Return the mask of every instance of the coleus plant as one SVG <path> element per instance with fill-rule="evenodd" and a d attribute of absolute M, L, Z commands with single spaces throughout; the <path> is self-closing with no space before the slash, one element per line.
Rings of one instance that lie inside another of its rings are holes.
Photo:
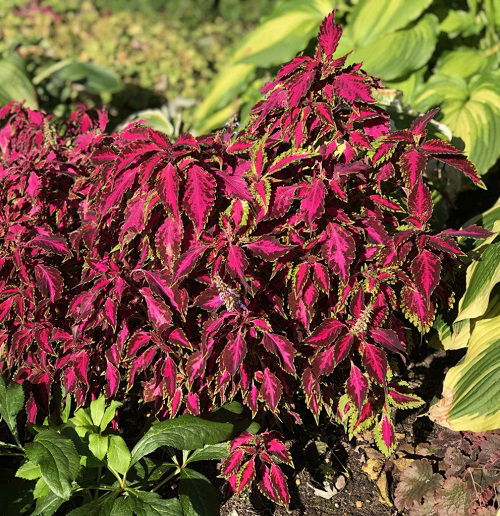
<path fill-rule="evenodd" d="M 162 418 L 216 408 L 229 400 L 239 399 L 259 416 L 269 413 L 301 423 L 299 390 L 316 419 L 322 412 L 343 422 L 351 435 L 373 427 L 378 445 L 388 455 L 396 444 L 392 409 L 418 406 L 422 402 L 400 378 L 412 332 L 408 322 L 424 333 L 430 329 L 437 309 L 446 310 L 453 301 L 452 284 L 460 251 L 454 237 L 483 238 L 488 232 L 474 226 L 460 231 L 448 230 L 435 234 L 429 229 L 433 205 L 424 170 L 432 158 L 460 170 L 476 184 L 482 185 L 467 157 L 446 142 L 427 139 L 426 127 L 435 112 L 418 117 L 407 131 L 390 132 L 388 115 L 376 105 L 371 90 L 382 85 L 356 65 L 344 66 L 345 58 L 333 58 L 342 30 L 329 15 L 321 25 L 315 57 L 299 56 L 280 70 L 275 80 L 263 87 L 264 98 L 253 108 L 248 126 L 238 131 L 233 125 L 197 138 L 185 133 L 175 141 L 138 123 L 110 136 L 101 132 L 104 121 L 80 123 L 79 136 L 60 136 L 56 170 L 52 170 L 44 139 L 37 146 L 11 117 L 2 133 L 1 227 L 4 234 L 32 232 L 2 248 L 2 352 L 7 370 L 19 381 L 27 380 L 47 391 L 57 381 L 81 403 L 102 393 L 119 399 L 132 389 Z M 32 173 L 57 181 L 28 203 Z M 42 404 L 35 388 L 29 411 L 32 421 Z M 44 115 L 13 107 L 27 119 Z M 11 152 L 20 146 L 33 153 L 31 158 Z M 9 178 L 14 174 L 24 189 L 19 194 Z M 66 190 L 56 182 L 70 175 Z M 15 261 L 20 251 L 30 266 Z"/>

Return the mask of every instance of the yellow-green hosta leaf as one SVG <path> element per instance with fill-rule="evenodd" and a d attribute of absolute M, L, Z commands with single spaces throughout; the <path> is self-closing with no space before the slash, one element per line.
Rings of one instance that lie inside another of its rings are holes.
<path fill-rule="evenodd" d="M 295 0 L 288 2 L 280 3 L 266 20 L 245 38 L 225 66 L 218 74 L 212 83 L 208 94 L 195 112 L 195 129 L 197 133 L 215 128 L 214 123 L 219 123 L 219 116 L 210 121 L 206 119 L 215 112 L 222 110 L 242 92 L 254 78 L 257 67 L 267 67 L 281 64 L 292 58 L 300 51 L 304 49 L 311 38 L 315 35 L 322 20 L 335 6 L 334 0 Z"/>
<path fill-rule="evenodd" d="M 474 48 L 466 47 L 461 47 L 449 52 L 444 53 L 438 61 L 434 70 L 438 75 L 457 76 L 467 79 L 489 67 L 489 62 L 495 59 L 488 58 L 485 53 Z"/>
<path fill-rule="evenodd" d="M 466 319 L 471 319 L 481 316 L 487 309 L 491 292 L 497 283 L 500 282 L 500 241 L 488 245 L 478 259 L 473 262 L 467 270 L 466 285 L 466 291 L 459 304 L 459 312 L 456 319 L 457 322 Z"/>
<path fill-rule="evenodd" d="M 462 348 L 467 347 L 470 336 L 471 326 L 469 318 L 452 324 L 451 326 L 443 320 L 442 316 L 439 313 L 436 317 L 433 327 L 437 332 L 437 334 L 433 340 L 433 342 L 437 341 L 444 349 L 449 350 L 461 349 Z"/>
<path fill-rule="evenodd" d="M 33 86 L 30 80 L 26 75 L 21 65 L 14 59 L 2 59 L 0 62 L 0 105 L 6 104 L 12 101 L 26 102 L 27 106 L 32 109 L 38 109 L 38 104 L 36 94 Z"/>
<path fill-rule="evenodd" d="M 404 27 L 412 21 L 416 20 L 425 9 L 430 5 L 432 0 L 413 0 L 409 2 L 406 0 L 361 0 L 354 8 L 349 16 L 347 25 L 351 28 L 351 35 L 356 47 L 360 47 L 365 46 L 380 37 L 387 34 L 392 33 Z"/>
<path fill-rule="evenodd" d="M 387 86 L 394 89 L 399 90 L 403 93 L 403 103 L 411 105 L 416 94 L 419 92 L 424 81 L 424 75 L 426 71 L 426 67 L 425 66 L 413 72 L 412 72 L 404 77 L 393 81 L 386 81 Z"/>
<path fill-rule="evenodd" d="M 442 104 L 443 121 L 452 131 L 454 136 L 461 138 L 465 144 L 465 151 L 478 170 L 480 174 L 485 173 L 496 161 L 500 154 L 500 71 L 492 71 L 472 77 L 468 83 L 463 78 L 439 75 L 433 76 L 424 86 L 421 93 L 415 98 L 414 107 L 420 111 L 425 111 L 431 107 Z"/>
<path fill-rule="evenodd" d="M 399 79 L 420 68 L 428 62 L 435 48 L 438 32 L 438 21 L 435 15 L 427 14 L 419 21 L 406 29 L 383 35 L 377 39 L 369 42 L 366 46 L 356 46 L 352 32 L 347 28 L 336 52 L 338 56 L 353 50 L 346 63 L 362 62 L 365 70 L 369 73 L 387 81 Z"/>
<path fill-rule="evenodd" d="M 434 421 L 455 431 L 466 431 L 483 432 L 500 428 L 500 298 L 496 297 L 487 313 L 481 320 L 476 322 L 470 338 L 467 354 L 458 365 L 450 369 L 445 377 L 443 389 L 443 398 L 430 408 L 429 415 Z"/>

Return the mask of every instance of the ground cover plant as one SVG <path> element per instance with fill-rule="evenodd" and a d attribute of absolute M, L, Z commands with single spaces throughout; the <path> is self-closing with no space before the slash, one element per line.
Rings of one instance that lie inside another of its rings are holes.
<path fill-rule="evenodd" d="M 242 491 L 254 480 L 265 495 L 278 504 L 288 505 L 290 496 L 281 464 L 293 464 L 276 430 L 300 422 L 310 414 L 323 423 L 340 422 L 350 437 L 370 429 L 380 450 L 388 456 L 396 447 L 395 410 L 424 404 L 405 380 L 408 350 L 431 328 L 437 312 L 446 312 L 453 304 L 453 286 L 463 253 L 455 238 L 487 239 L 491 233 L 475 224 L 461 230 L 432 231 L 433 202 L 425 171 L 437 162 L 461 171 L 472 183 L 483 186 L 471 162 L 451 144 L 428 137 L 428 124 L 437 113 L 436 109 L 416 118 L 408 129 L 391 131 L 389 115 L 375 103 L 371 90 L 382 85 L 356 64 L 334 56 L 342 31 L 331 13 L 322 23 L 314 56 L 295 57 L 266 85 L 244 128 L 231 125 L 201 137 L 183 134 L 175 140 L 136 122 L 118 133 L 106 133 L 106 114 L 77 111 L 63 125 L 42 112 L 11 104 L 0 111 L 5 124 L 0 134 L 1 162 L 0 348 L 2 356 L 0 373 L 25 386 L 27 421 L 38 423 L 50 412 L 52 394 L 61 387 L 81 407 L 104 395 L 110 400 L 136 399 L 161 420 L 212 411 L 235 399 L 248 408 L 262 427 L 262 435 L 242 434 L 233 441 L 221 473 L 234 491 Z"/>

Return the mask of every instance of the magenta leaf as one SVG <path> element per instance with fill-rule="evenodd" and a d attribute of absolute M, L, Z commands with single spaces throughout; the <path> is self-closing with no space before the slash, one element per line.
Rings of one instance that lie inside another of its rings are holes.
<path fill-rule="evenodd" d="M 260 390 L 260 395 L 263 400 L 267 405 L 272 412 L 275 412 L 282 395 L 283 391 L 281 383 L 275 375 L 271 372 L 269 368 L 265 368 L 263 375 L 263 379 L 262 384 Z"/>
<path fill-rule="evenodd" d="M 186 185 L 186 189 L 183 200 L 183 209 L 192 221 L 199 234 L 204 227 L 215 200 L 216 183 L 211 174 L 206 171 L 197 165 L 192 165 L 188 171 Z"/>
<path fill-rule="evenodd" d="M 412 261 L 411 268 L 415 285 L 417 285 L 428 301 L 433 293 L 441 278 L 441 259 L 433 253 L 425 249 Z"/>
<path fill-rule="evenodd" d="M 273 261 L 285 255 L 292 249 L 288 246 L 281 245 L 277 239 L 273 237 L 263 237 L 250 244 L 245 245 L 254 255 L 264 259 L 268 261 Z"/>
<path fill-rule="evenodd" d="M 307 192 L 301 203 L 301 210 L 304 214 L 306 222 L 310 224 L 324 213 L 324 205 L 326 190 L 323 181 L 319 179 L 314 179 L 307 188 Z"/>
<path fill-rule="evenodd" d="M 385 382 L 387 371 L 387 360 L 385 352 L 376 346 L 365 342 L 362 358 L 363 362 L 370 377 L 379 384 L 384 384 Z"/>
<path fill-rule="evenodd" d="M 39 235 L 27 243 L 27 245 L 33 247 L 37 247 L 44 250 L 48 252 L 65 256 L 71 256 L 71 252 L 68 248 L 65 238 L 60 236 L 48 235 Z"/>
<path fill-rule="evenodd" d="M 353 102 L 361 102 L 370 103 L 375 101 L 371 95 L 371 88 L 364 78 L 354 73 L 344 73 L 337 76 L 334 81 L 334 89 L 336 94 L 344 100 L 350 103 Z"/>
<path fill-rule="evenodd" d="M 327 227 L 326 233 L 327 237 L 323 247 L 323 253 L 328 265 L 335 273 L 339 275 L 344 282 L 347 280 L 350 266 L 354 258 L 355 248 L 355 242 L 349 231 L 340 225 L 330 222 Z"/>
<path fill-rule="evenodd" d="M 35 265 L 35 273 L 37 284 L 43 296 L 50 299 L 52 303 L 53 303 L 61 297 L 63 289 L 63 279 L 61 273 L 53 267 L 40 264 Z"/>
<path fill-rule="evenodd" d="M 369 383 L 367 378 L 363 374 L 359 368 L 351 362 L 351 366 L 350 373 L 346 386 L 346 391 L 352 401 L 356 406 L 359 412 L 364 402 L 368 391 Z"/>

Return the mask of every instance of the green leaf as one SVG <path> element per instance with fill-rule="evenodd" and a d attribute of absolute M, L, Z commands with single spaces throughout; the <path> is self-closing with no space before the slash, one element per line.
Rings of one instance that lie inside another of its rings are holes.
<path fill-rule="evenodd" d="M 42 82 L 52 76 L 71 82 L 78 82 L 83 84 L 88 92 L 96 94 L 111 93 L 121 90 L 123 85 L 119 77 L 114 73 L 106 69 L 89 62 L 79 62 L 68 59 L 56 63 L 46 68 L 34 77 L 33 82 L 36 85 Z"/>
<path fill-rule="evenodd" d="M 43 478 L 39 478 L 36 483 L 33 491 L 33 495 L 34 499 L 38 499 L 46 496 L 52 493 L 52 492 L 47 484 Z"/>
<path fill-rule="evenodd" d="M 207 477 L 189 468 L 184 468 L 180 474 L 179 489 L 179 497 L 184 516 L 213 516 L 219 514 L 219 502 L 218 495 L 216 490 Z"/>
<path fill-rule="evenodd" d="M 122 497 L 118 497 L 113 493 L 109 493 L 97 499 L 83 505 L 69 512 L 67 516 L 134 516 L 128 504 L 128 500 Z"/>
<path fill-rule="evenodd" d="M 122 437 L 115 435 L 111 435 L 109 438 L 109 446 L 107 456 L 108 465 L 120 474 L 125 475 L 130 467 L 131 457 L 130 451 Z"/>
<path fill-rule="evenodd" d="M 183 512 L 178 498 L 163 499 L 156 493 L 142 491 L 129 489 L 131 495 L 128 499 L 129 506 L 137 516 L 182 516 Z"/>
<path fill-rule="evenodd" d="M 102 394 L 100 397 L 90 403 L 90 412 L 93 424 L 97 427 L 99 427 L 103 418 L 105 409 L 105 398 Z"/>
<path fill-rule="evenodd" d="M 121 402 L 116 401 L 112 401 L 105 411 L 101 422 L 100 423 L 100 428 L 101 432 L 104 431 L 111 421 L 115 416 L 116 410 L 123 405 Z"/>
<path fill-rule="evenodd" d="M 436 45 L 438 33 L 438 21 L 435 15 L 427 14 L 418 22 L 403 30 L 383 35 L 374 41 L 370 41 L 366 46 L 356 46 L 352 38 L 351 32 L 347 29 L 340 43 L 335 55 L 340 56 L 354 49 L 347 59 L 348 64 L 362 62 L 365 70 L 369 73 L 387 81 L 399 79 L 420 68 L 428 62 L 434 51 Z"/>
<path fill-rule="evenodd" d="M 41 477 L 41 473 L 40 466 L 30 461 L 27 461 L 18 469 L 15 475 L 17 477 L 28 480 L 33 480 L 37 479 Z"/>
<path fill-rule="evenodd" d="M 44 430 L 36 435 L 33 442 L 26 445 L 26 455 L 31 461 L 40 466 L 42 477 L 45 481 L 53 493 L 64 499 L 68 499 L 71 494 L 71 484 L 77 477 L 80 467 L 80 460 L 74 445 L 71 440 L 63 437 L 54 430 Z"/>
<path fill-rule="evenodd" d="M 0 377 L 0 415 L 4 420 L 13 434 L 17 437 L 17 432 L 16 415 L 20 412 L 24 405 L 24 393 L 22 385 L 12 382 L 6 383 L 3 377 Z"/>
<path fill-rule="evenodd" d="M 488 311 L 480 320 L 476 321 L 470 338 L 466 355 L 459 364 L 448 371 L 443 384 L 443 398 L 429 409 L 429 417 L 439 424 L 457 431 L 483 432 L 498 429 L 500 420 L 500 295 L 492 300 Z"/>
<path fill-rule="evenodd" d="M 198 133 L 212 129 L 214 123 L 220 123 L 220 116 L 208 124 L 207 119 L 214 113 L 223 109 L 241 93 L 250 83 L 254 78 L 257 67 L 267 67 L 284 63 L 296 55 L 300 50 L 304 49 L 311 38 L 315 35 L 322 20 L 334 8 L 335 2 L 331 0 L 291 0 L 291 1 L 279 3 L 269 17 L 262 22 L 255 30 L 245 37 L 225 66 L 218 74 L 210 86 L 208 95 L 198 107 L 195 113 L 195 128 Z M 236 111 L 238 103 L 237 99 L 230 112 Z M 226 119 L 230 117 L 229 113 Z"/>
<path fill-rule="evenodd" d="M 89 409 L 80 408 L 76 410 L 73 417 L 68 420 L 75 428 L 75 430 L 80 437 L 84 437 L 86 433 L 90 432 L 94 432 L 94 425 L 90 413 Z"/>
<path fill-rule="evenodd" d="M 24 72 L 24 68 L 14 59 L 4 59 L 0 61 L 0 105 L 6 104 L 11 101 L 25 101 L 27 106 L 32 109 L 37 109 L 38 105 L 35 91 L 31 82 Z"/>
<path fill-rule="evenodd" d="M 49 492 L 47 495 L 38 499 L 36 505 L 35 510 L 32 514 L 32 516 L 40 516 L 38 515 L 46 516 L 50 516 L 54 514 L 65 501 L 65 499 L 59 497 L 55 494 L 53 492 Z"/>
<path fill-rule="evenodd" d="M 154 423 L 132 450 L 132 465 L 146 455 L 163 446 L 168 446 L 184 450 L 195 450 L 209 444 L 216 444 L 220 442 L 229 440 L 238 429 L 242 430 L 248 426 L 249 420 L 241 417 L 244 408 L 239 404 L 231 403 L 212 413 L 203 417 L 197 417 L 189 415 L 183 415 L 171 420 Z"/>
<path fill-rule="evenodd" d="M 102 436 L 98 434 L 92 433 L 89 436 L 89 449 L 98 460 L 103 460 L 108 450 L 109 440 L 109 436 Z"/>
<path fill-rule="evenodd" d="M 456 76 L 467 79 L 487 68 L 490 61 L 484 53 L 474 48 L 466 47 L 461 47 L 449 52 L 443 52 L 433 71 L 437 74 L 445 76 Z"/>
<path fill-rule="evenodd" d="M 451 130 L 454 136 L 461 138 L 465 144 L 465 152 L 474 164 L 481 175 L 487 172 L 495 163 L 500 155 L 500 71 L 495 71 L 473 76 L 468 83 L 463 78 L 434 75 L 424 86 L 414 102 L 414 107 L 420 111 L 425 111 L 431 107 L 442 104 L 443 121 Z"/>
<path fill-rule="evenodd" d="M 217 443 L 219 444 L 208 445 L 204 446 L 204 447 L 194 451 L 188 458 L 188 463 L 192 462 L 208 460 L 218 460 L 224 458 L 228 455 L 229 451 L 229 443 Z"/>
<path fill-rule="evenodd" d="M 413 0 L 409 2 L 405 0 L 362 0 L 356 4 L 348 17 L 348 21 L 347 25 L 350 29 L 356 48 L 368 45 L 380 37 L 394 32 L 405 27 L 409 23 L 417 19 L 430 4 L 432 0 Z"/>
<path fill-rule="evenodd" d="M 459 312 L 456 319 L 456 322 L 466 319 L 471 319 L 481 316 L 487 309 L 491 292 L 497 283 L 500 282 L 500 241 L 488 245 L 480 257 L 471 264 L 467 270 L 466 291 L 459 305 Z"/>

